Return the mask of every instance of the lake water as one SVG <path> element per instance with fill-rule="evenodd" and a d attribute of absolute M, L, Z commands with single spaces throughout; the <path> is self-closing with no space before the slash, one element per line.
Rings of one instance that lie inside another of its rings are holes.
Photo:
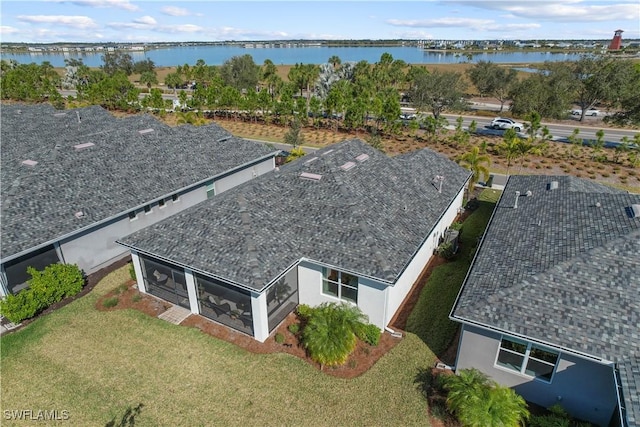
<path fill-rule="evenodd" d="M 238 46 L 209 45 L 211 46 L 180 46 L 137 52 L 129 52 L 135 61 L 151 59 L 157 67 L 166 66 L 174 66 L 186 64 L 192 65 L 202 58 L 207 65 L 220 65 L 232 57 L 247 54 L 252 56 L 256 64 L 262 65 L 267 58 L 277 65 L 284 64 L 289 65 L 297 63 L 312 64 L 326 63 L 331 56 L 336 55 L 344 62 L 351 61 L 357 62 L 363 60 L 372 63 L 378 62 L 383 53 L 390 53 L 394 59 L 401 59 L 410 64 L 446 64 L 467 62 L 467 58 L 458 53 L 426 51 L 417 47 L 328 47 L 324 46 L 310 47 L 275 48 L 246 48 Z M 521 64 L 553 61 L 576 60 L 581 56 L 577 53 L 523 52 L 485 52 L 474 54 L 470 62 L 475 63 L 481 60 L 497 63 L 512 63 Z M 13 59 L 20 63 L 41 63 L 48 60 L 54 67 L 64 67 L 66 58 L 81 58 L 86 66 L 97 67 L 103 64 L 101 57 L 104 53 L 74 52 L 64 53 L 2 53 L 2 59 Z"/>

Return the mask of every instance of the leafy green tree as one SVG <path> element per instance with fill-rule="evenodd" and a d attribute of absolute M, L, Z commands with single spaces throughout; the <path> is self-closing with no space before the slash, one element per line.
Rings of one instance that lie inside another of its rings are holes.
<path fill-rule="evenodd" d="M 141 74 L 145 72 L 149 72 L 154 73 L 155 71 L 155 65 L 153 60 L 149 59 L 145 59 L 145 60 L 135 62 L 133 65 L 133 73 Z"/>
<path fill-rule="evenodd" d="M 220 74 L 224 83 L 240 91 L 256 87 L 259 81 L 260 73 L 260 67 L 256 65 L 251 55 L 246 54 L 241 56 L 235 56 L 224 62 L 220 69 Z"/>
<path fill-rule="evenodd" d="M 562 63 L 547 62 L 543 65 L 545 69 L 515 84 L 508 97 L 512 100 L 511 109 L 514 115 L 524 116 L 534 111 L 538 112 L 541 116 L 559 119 L 565 118 L 574 98 L 577 83 L 570 69 Z"/>
<path fill-rule="evenodd" d="M 605 142 L 604 136 L 605 136 L 604 130 L 600 129 L 596 132 L 596 139 L 591 141 L 590 147 L 592 154 L 591 158 L 595 161 L 603 161 L 601 154 L 604 148 Z"/>
<path fill-rule="evenodd" d="M 282 84 L 282 80 L 278 73 L 277 67 L 275 65 L 270 59 L 266 59 L 263 64 L 261 77 L 267 86 L 268 92 L 271 96 L 273 100 L 276 94 L 276 89 Z"/>
<path fill-rule="evenodd" d="M 107 109 L 118 109 L 128 111 L 133 110 L 137 110 L 138 106 L 138 99 L 139 91 L 128 79 L 124 72 L 117 72 L 112 76 L 108 76 L 104 79 L 88 87 L 86 96 L 91 103 L 100 105 Z"/>
<path fill-rule="evenodd" d="M 163 109 L 165 104 L 164 100 L 162 96 L 162 91 L 157 88 L 152 88 L 147 96 L 143 98 L 142 102 L 143 107 L 147 108 L 159 109 Z"/>
<path fill-rule="evenodd" d="M 467 71 L 468 76 L 474 85 L 479 91 L 482 97 L 488 95 L 494 97 L 500 101 L 500 112 L 502 112 L 511 89 L 517 81 L 517 72 L 512 68 L 501 67 L 489 61 L 480 61 Z"/>
<path fill-rule="evenodd" d="M 289 131 L 284 135 L 284 143 L 291 145 L 294 149 L 300 145 L 304 144 L 304 138 L 300 131 L 302 127 L 300 121 L 294 118 L 291 123 Z"/>
<path fill-rule="evenodd" d="M 472 195 L 476 185 L 480 180 L 481 175 L 485 182 L 489 179 L 489 173 L 490 159 L 488 155 L 482 154 L 481 155 L 479 146 L 473 146 L 469 151 L 463 154 L 460 158 L 459 163 L 471 171 L 472 175 L 468 184 L 468 191 L 469 195 Z"/>
<path fill-rule="evenodd" d="M 631 146 L 629 138 L 626 136 L 622 136 L 620 144 L 617 145 L 614 150 L 614 162 L 616 163 L 620 163 L 620 157 L 625 154 L 627 154 L 630 150 Z"/>
<path fill-rule="evenodd" d="M 618 60 L 613 65 L 617 70 L 611 75 L 615 76 L 616 83 L 612 85 L 615 89 L 613 94 L 615 99 L 610 100 L 611 105 L 619 110 L 612 115 L 604 118 L 605 121 L 614 123 L 618 125 L 640 125 L 640 63 L 633 63 L 627 60 Z"/>
<path fill-rule="evenodd" d="M 165 85 L 170 88 L 174 90 L 175 94 L 177 89 L 183 86 L 184 82 L 180 74 L 176 72 L 172 72 L 174 73 L 168 73 L 165 78 Z"/>
<path fill-rule="evenodd" d="M 140 83 L 145 85 L 150 89 L 152 85 L 156 85 L 158 84 L 158 80 L 157 75 L 155 71 L 143 71 L 140 77 Z"/>
<path fill-rule="evenodd" d="M 312 359 L 322 366 L 332 366 L 344 364 L 351 353 L 355 348 L 357 341 L 357 336 L 364 327 L 366 317 L 357 306 L 345 304 L 324 303 L 313 310 L 301 335 L 303 344 L 308 351 Z"/>
<path fill-rule="evenodd" d="M 119 72 L 123 72 L 127 76 L 132 75 L 134 68 L 133 60 L 130 54 L 118 51 L 104 53 L 101 58 L 104 64 L 99 67 L 108 75 L 112 76 Z"/>
<path fill-rule="evenodd" d="M 462 79 L 462 74 L 455 72 L 441 72 L 437 70 L 430 73 L 426 69 L 421 72 L 414 72 L 413 79 L 409 92 L 411 101 L 416 109 L 420 111 L 430 110 L 437 120 L 441 113 L 451 106 L 455 105 L 463 97 L 466 86 L 466 82 Z"/>

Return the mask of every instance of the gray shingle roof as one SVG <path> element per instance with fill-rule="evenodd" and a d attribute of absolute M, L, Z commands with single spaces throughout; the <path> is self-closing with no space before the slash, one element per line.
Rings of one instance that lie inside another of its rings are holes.
<path fill-rule="evenodd" d="M 118 119 L 100 107 L 92 107 L 75 110 L 58 111 L 47 105 L 3 105 L 0 110 L 1 144 L 1 231 L 3 259 L 151 201 L 266 155 L 275 151 L 263 145 L 233 137 L 218 125 L 168 127 L 149 115 L 139 115 Z M 73 146 L 87 143 L 96 145 L 78 151 Z M 89 215 L 79 219 L 73 216 L 76 211 L 83 211 Z M 26 166 L 21 163 L 27 159 L 39 162 L 34 166 Z M 217 141 L 227 137 L 232 138 L 222 142 Z M 152 128 L 153 132 L 139 133 Z"/>
<path fill-rule="evenodd" d="M 320 150 L 283 167 L 278 171 L 260 177 L 204 202 L 187 211 L 124 238 L 120 242 L 145 252 L 155 254 L 214 276 L 258 290 L 262 289 L 288 267 L 303 257 L 338 267 L 358 274 L 394 282 L 468 179 L 469 173 L 443 156 L 427 150 L 396 158 L 390 158 L 358 140 L 350 140 Z M 431 182 L 435 175 L 445 176 L 441 194 Z M 302 172 L 321 175 L 318 181 L 300 178 Z M 348 162 L 355 162 L 355 167 L 345 171 L 340 167 Z M 361 163 L 355 158 L 366 153 L 369 158 Z"/>
<path fill-rule="evenodd" d="M 640 195 L 634 195 L 573 177 L 513 176 L 508 182 L 453 311 L 454 317 L 562 347 L 627 366 L 630 360 L 625 357 L 640 351 L 640 250 L 640 219 L 629 216 L 629 206 L 640 203 Z M 558 181 L 558 190 L 549 190 L 550 181 Z M 517 191 L 521 192 L 517 209 L 513 208 Z M 525 195 L 527 191 L 533 192 L 529 198 Z M 640 410 L 636 400 L 635 411 Z"/>

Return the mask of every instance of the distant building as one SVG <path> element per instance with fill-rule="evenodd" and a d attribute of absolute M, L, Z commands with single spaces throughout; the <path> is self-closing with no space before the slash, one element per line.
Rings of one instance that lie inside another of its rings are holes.
<path fill-rule="evenodd" d="M 609 46 L 609 50 L 619 50 L 621 47 L 622 38 L 622 34 L 623 30 L 619 29 L 617 30 L 616 30 Z"/>

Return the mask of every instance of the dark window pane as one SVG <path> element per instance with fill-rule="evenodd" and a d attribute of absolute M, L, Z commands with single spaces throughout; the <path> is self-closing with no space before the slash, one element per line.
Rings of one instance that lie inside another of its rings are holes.
<path fill-rule="evenodd" d="M 497 364 L 504 367 L 515 370 L 519 372 L 522 366 L 523 361 L 525 356 L 523 356 L 506 351 L 500 350 L 499 352 Z"/>
<path fill-rule="evenodd" d="M 357 287 L 358 282 L 358 278 L 355 276 L 346 273 L 342 273 L 341 276 L 341 283 L 346 284 L 353 287 Z"/>
<path fill-rule="evenodd" d="M 342 290 L 342 299 L 350 301 L 357 303 L 357 289 L 353 289 L 345 286 L 343 286 L 341 290 Z"/>
<path fill-rule="evenodd" d="M 526 352 L 527 345 L 523 343 L 503 338 L 501 342 L 501 348 L 503 348 L 524 355 Z"/>
<path fill-rule="evenodd" d="M 335 296 L 337 297 L 338 295 L 338 285 L 334 283 L 323 280 L 323 293 Z"/>
<path fill-rule="evenodd" d="M 558 353 L 553 352 L 532 346 L 530 353 L 530 357 L 550 363 L 555 365 L 558 357 Z"/>
<path fill-rule="evenodd" d="M 538 361 L 534 359 L 529 359 L 527 365 L 525 372 L 526 374 L 542 378 L 550 381 L 554 370 L 555 364 L 546 364 L 548 363 Z"/>
<path fill-rule="evenodd" d="M 331 281 L 336 282 L 338 281 L 338 272 L 337 270 L 329 269 L 324 269 L 324 272 L 325 278 Z"/>
<path fill-rule="evenodd" d="M 31 277 L 27 272 L 27 267 L 31 266 L 40 272 L 49 265 L 57 263 L 60 261 L 54 247 L 51 245 L 10 261 L 5 264 L 5 273 L 7 277 L 9 292 L 16 293 L 27 287 L 26 283 Z"/>

